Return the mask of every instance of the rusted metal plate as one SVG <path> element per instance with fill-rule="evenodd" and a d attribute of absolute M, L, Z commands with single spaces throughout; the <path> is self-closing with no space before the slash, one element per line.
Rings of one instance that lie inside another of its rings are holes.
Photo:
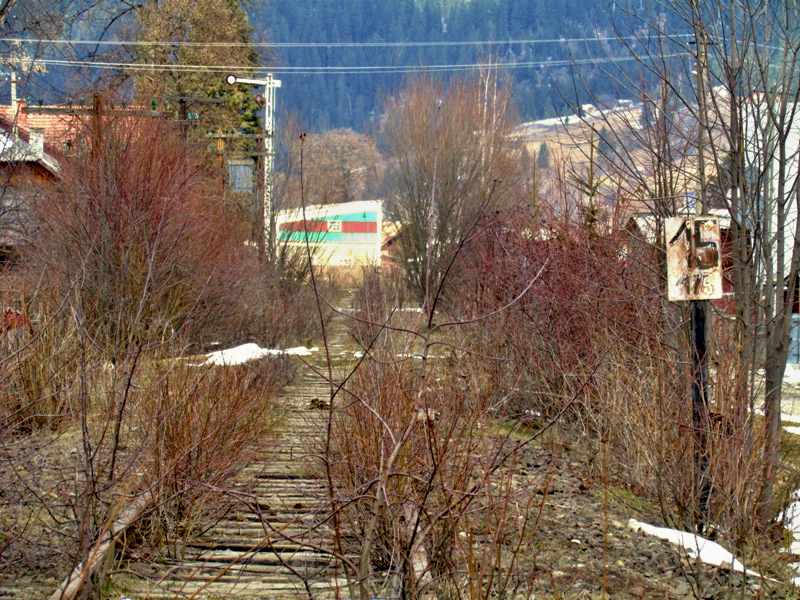
<path fill-rule="evenodd" d="M 665 220 L 665 239 L 667 259 L 667 278 L 668 300 L 673 301 L 710 300 L 722 298 L 723 292 L 722 286 L 720 230 L 717 218 L 709 216 L 694 216 L 690 217 L 673 217 Z"/>

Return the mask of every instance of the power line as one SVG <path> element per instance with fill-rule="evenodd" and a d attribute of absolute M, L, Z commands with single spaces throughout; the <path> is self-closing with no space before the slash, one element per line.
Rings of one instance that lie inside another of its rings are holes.
<path fill-rule="evenodd" d="M 39 59 L 42 64 L 56 66 L 116 70 L 170 72 L 215 72 L 224 73 L 232 71 L 265 72 L 314 75 L 325 74 L 393 74 L 459 71 L 482 69 L 553 68 L 577 65 L 585 65 L 628 62 L 642 60 L 636 56 L 620 56 L 553 60 L 543 61 L 490 62 L 414 65 L 384 65 L 326 66 L 291 66 L 275 67 L 232 65 L 196 65 L 157 63 L 132 63 L 59 59 Z M 659 59 L 689 56 L 688 51 L 659 56 Z"/>
<path fill-rule="evenodd" d="M 168 47 L 211 47 L 284 48 L 381 48 L 483 46 L 524 45 L 602 42 L 607 41 L 647 41 L 659 39 L 676 39 L 694 37 L 691 33 L 679 34 L 644 36 L 612 36 L 541 38 L 499 40 L 421 41 L 369 42 L 208 42 L 127 40 L 90 40 L 31 38 L 0 38 L 0 42 L 12 44 L 61 45 L 123 46 Z"/>

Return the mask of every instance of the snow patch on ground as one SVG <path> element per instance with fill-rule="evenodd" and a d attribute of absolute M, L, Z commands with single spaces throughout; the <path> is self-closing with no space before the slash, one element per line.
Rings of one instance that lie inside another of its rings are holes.
<path fill-rule="evenodd" d="M 254 343 L 249 343 L 231 348 L 213 352 L 207 355 L 205 360 L 202 364 L 208 366 L 214 365 L 221 366 L 232 366 L 244 364 L 251 361 L 261 359 L 270 356 L 279 356 L 283 355 L 292 356 L 308 356 L 318 351 L 317 347 L 310 348 L 304 347 L 297 347 L 285 349 L 275 349 L 263 348 Z"/>
<path fill-rule="evenodd" d="M 636 531 L 641 531 L 649 535 L 666 540 L 673 544 L 684 548 L 689 555 L 707 564 L 728 568 L 734 571 L 741 572 L 754 576 L 760 577 L 759 573 L 745 568 L 730 552 L 717 543 L 692 533 L 678 530 L 653 526 L 630 518 L 628 523 L 629 527 Z"/>
<path fill-rule="evenodd" d="M 397 353 L 396 356 L 397 358 L 406 359 L 414 359 L 421 360 L 425 358 L 425 356 L 421 354 L 417 353 Z M 434 358 L 432 355 L 427 358 Z"/>
<path fill-rule="evenodd" d="M 309 348 L 304 346 L 300 346 L 296 347 L 290 348 L 283 350 L 272 350 L 275 352 L 286 355 L 295 356 L 309 356 L 314 353 L 319 351 L 319 347 L 313 347 Z"/>
<path fill-rule="evenodd" d="M 800 414 L 785 413 L 781 412 L 781 424 L 796 425 L 800 425 Z M 764 416 L 764 411 L 760 408 L 756 408 L 755 413 L 761 416 Z"/>

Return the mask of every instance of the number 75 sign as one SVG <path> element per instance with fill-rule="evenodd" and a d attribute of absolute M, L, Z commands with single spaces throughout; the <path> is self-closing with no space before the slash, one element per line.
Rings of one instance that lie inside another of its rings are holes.
<path fill-rule="evenodd" d="M 715 217 L 698 216 L 694 217 L 673 217 L 665 220 L 665 236 L 667 263 L 667 280 L 668 300 L 673 301 L 707 300 L 722 298 L 722 284 L 720 238 L 719 222 Z"/>

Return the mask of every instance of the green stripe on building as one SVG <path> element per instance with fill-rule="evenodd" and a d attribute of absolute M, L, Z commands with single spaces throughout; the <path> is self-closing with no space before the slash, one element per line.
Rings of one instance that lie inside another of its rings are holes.
<path fill-rule="evenodd" d="M 330 232 L 310 232 L 308 235 L 308 241 L 313 244 L 320 243 L 375 243 L 377 234 L 375 233 L 352 233 Z M 281 231 L 279 235 L 279 240 L 285 242 L 306 242 L 304 232 Z"/>

